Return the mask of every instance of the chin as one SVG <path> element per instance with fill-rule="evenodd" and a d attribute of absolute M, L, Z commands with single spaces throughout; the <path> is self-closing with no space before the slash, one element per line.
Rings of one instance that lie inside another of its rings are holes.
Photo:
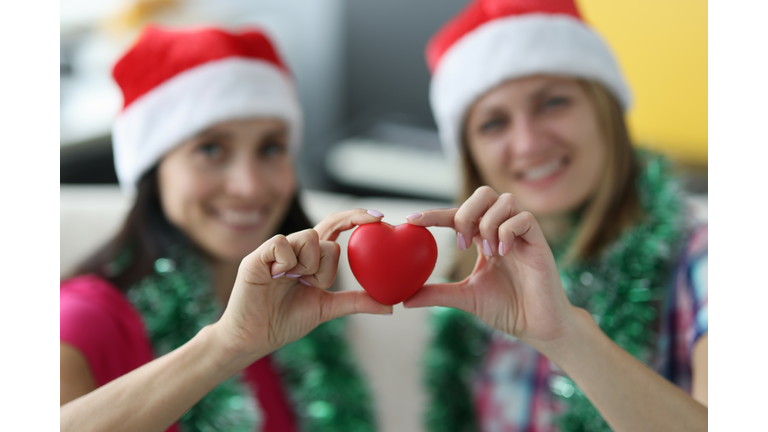
<path fill-rule="evenodd" d="M 210 255 L 217 260 L 228 262 L 240 262 L 245 257 L 258 248 L 264 241 L 258 242 L 242 242 L 221 244 L 210 244 L 204 248 L 207 252 Z"/>
<path fill-rule="evenodd" d="M 243 260 L 246 256 L 255 250 L 258 246 L 252 249 L 239 248 L 235 249 L 220 250 L 216 254 L 216 258 L 222 261 L 227 262 L 239 262 Z"/>
<path fill-rule="evenodd" d="M 530 212 L 537 217 L 548 217 L 568 213 L 576 209 L 581 201 L 577 200 L 573 200 L 573 195 L 560 196 L 558 193 L 558 196 L 537 196 L 527 200 L 519 199 L 524 209 Z"/>

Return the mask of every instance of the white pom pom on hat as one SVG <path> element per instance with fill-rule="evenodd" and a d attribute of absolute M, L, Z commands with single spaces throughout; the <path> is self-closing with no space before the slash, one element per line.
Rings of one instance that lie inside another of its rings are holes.
<path fill-rule="evenodd" d="M 539 74 L 567 76 L 593 80 L 605 86 L 625 111 L 631 104 L 631 92 L 615 58 L 605 41 L 584 22 L 573 0 L 474 0 L 454 18 L 443 26 L 431 39 L 426 48 L 426 58 L 432 77 L 430 88 L 430 102 L 445 152 L 452 157 L 458 157 L 463 123 L 469 107 L 488 90 L 508 80 Z"/>
<path fill-rule="evenodd" d="M 133 194 L 142 175 L 158 163 L 165 154 L 183 142 L 219 122 L 265 116 L 280 118 L 287 123 L 289 130 L 289 146 L 294 153 L 301 143 L 302 114 L 296 88 L 290 73 L 268 37 L 259 29 L 246 29 L 238 33 L 231 33 L 215 28 L 201 28 L 182 30 L 170 30 L 151 26 L 144 29 L 135 45 L 114 65 L 113 76 L 123 93 L 124 107 L 114 122 L 112 137 L 116 170 L 121 188 L 127 194 Z"/>

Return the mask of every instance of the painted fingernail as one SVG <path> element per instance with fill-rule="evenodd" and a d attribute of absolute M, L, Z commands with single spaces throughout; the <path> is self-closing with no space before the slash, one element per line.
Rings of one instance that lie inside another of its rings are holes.
<path fill-rule="evenodd" d="M 458 234 L 457 232 L 457 240 L 458 246 L 460 250 L 464 250 L 468 248 L 467 247 L 466 241 L 463 235 L 459 232 Z"/>
<path fill-rule="evenodd" d="M 272 276 L 273 279 L 279 278 L 286 274 L 286 272 L 282 272 L 276 275 Z"/>
<path fill-rule="evenodd" d="M 307 286 L 313 286 L 310 283 L 300 278 L 301 279 L 298 279 L 299 282 Z"/>
<path fill-rule="evenodd" d="M 424 215 L 421 213 L 416 213 L 406 216 L 406 219 L 412 221 L 420 218 Z"/>
<path fill-rule="evenodd" d="M 298 278 L 302 276 L 299 274 L 286 274 L 285 276 L 289 278 Z"/>
<path fill-rule="evenodd" d="M 499 255 L 504 257 L 505 253 L 502 241 L 501 243 L 500 241 L 499 246 Z"/>
<path fill-rule="evenodd" d="M 483 241 L 483 251 L 486 256 L 489 257 L 493 255 L 493 252 L 491 247 L 489 243 L 485 238 Z"/>
<path fill-rule="evenodd" d="M 372 216 L 375 217 L 379 218 L 384 216 L 382 213 L 375 210 L 367 210 L 367 213 Z"/>

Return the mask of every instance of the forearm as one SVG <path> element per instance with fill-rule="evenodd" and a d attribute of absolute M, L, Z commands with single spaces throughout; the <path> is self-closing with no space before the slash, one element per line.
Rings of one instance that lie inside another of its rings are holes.
<path fill-rule="evenodd" d="M 585 310 L 577 309 L 576 317 L 566 336 L 549 343 L 535 347 L 561 367 L 566 374 L 573 379 L 613 429 L 619 432 L 644 431 L 707 431 L 707 408 L 638 360 L 617 345 L 602 332 Z"/>
<path fill-rule="evenodd" d="M 211 390 L 246 366 L 250 360 L 230 357 L 218 339 L 212 325 L 203 329 L 191 340 L 181 347 L 61 407 L 60 422 L 62 431 L 163 431 L 172 425 L 185 412 Z"/>

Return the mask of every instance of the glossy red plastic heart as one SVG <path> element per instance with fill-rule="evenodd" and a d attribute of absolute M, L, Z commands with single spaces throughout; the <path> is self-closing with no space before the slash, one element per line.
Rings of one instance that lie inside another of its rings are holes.
<path fill-rule="evenodd" d="M 401 302 L 413 295 L 424 285 L 434 269 L 437 258 L 437 246 L 434 238 L 427 228 L 406 224 L 395 226 L 382 222 L 362 225 L 355 229 L 348 243 L 348 256 L 351 269 L 357 280 L 370 295 L 382 304 L 393 305 Z"/>

